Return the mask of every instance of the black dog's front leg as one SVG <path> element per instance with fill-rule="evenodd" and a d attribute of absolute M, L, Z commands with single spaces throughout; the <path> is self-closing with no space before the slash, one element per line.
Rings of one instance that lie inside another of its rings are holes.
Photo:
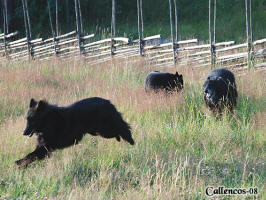
<path fill-rule="evenodd" d="M 51 149 L 44 146 L 37 146 L 35 150 L 31 153 L 28 154 L 28 155 L 21 159 L 16 161 L 15 163 L 20 167 L 18 168 L 23 168 L 27 167 L 27 165 L 35 161 L 35 160 L 39 160 L 43 159 L 47 156 L 51 156 L 49 155 L 53 152 L 52 151 Z"/>

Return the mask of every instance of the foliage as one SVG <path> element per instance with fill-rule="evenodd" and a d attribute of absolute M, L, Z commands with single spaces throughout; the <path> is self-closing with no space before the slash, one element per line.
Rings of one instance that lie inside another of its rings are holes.
<path fill-rule="evenodd" d="M 192 0 L 180 1 L 177 0 L 178 6 L 179 30 L 179 39 L 185 39 L 195 37 L 202 40 L 208 40 L 208 1 L 196 1 Z M 227 1 L 226 0 L 217 1 L 217 41 L 235 40 L 241 42 L 245 40 L 245 8 L 244 1 L 236 0 Z M 81 5 L 82 15 L 86 33 L 95 33 L 101 37 L 104 31 L 108 37 L 110 33 L 111 13 L 111 0 L 81 0 Z M 170 33 L 169 16 L 169 5 L 168 1 L 162 0 L 143 0 L 144 28 L 146 36 L 160 33 L 165 37 L 169 37 Z M 132 39 L 136 39 L 138 34 L 137 23 L 137 10 L 136 1 L 117 1 L 116 11 L 117 15 L 117 35 L 130 37 Z M 47 1 L 42 1 L 32 0 L 28 2 L 33 35 L 35 37 L 48 37 L 52 36 L 49 20 L 47 5 Z M 253 22 L 253 35 L 255 40 L 265 37 L 266 28 L 265 12 L 266 2 L 261 0 L 252 0 Z M 65 1 L 59 1 L 59 25 L 61 34 L 75 29 L 75 12 L 74 1 L 67 0 Z M 9 8 L 9 22 L 10 30 L 19 30 L 21 34 L 20 37 L 25 34 L 22 7 L 22 1 L 8 0 Z M 53 24 L 55 27 L 55 1 L 50 1 L 53 20 Z"/>

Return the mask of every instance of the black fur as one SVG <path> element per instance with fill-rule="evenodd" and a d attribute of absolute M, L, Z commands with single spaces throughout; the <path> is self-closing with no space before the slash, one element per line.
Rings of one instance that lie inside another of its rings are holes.
<path fill-rule="evenodd" d="M 226 107 L 231 111 L 236 107 L 238 94 L 237 91 L 234 74 L 230 71 L 226 69 L 220 68 L 221 69 L 216 69 L 210 72 L 207 77 L 203 86 L 203 92 L 204 100 L 209 109 L 213 111 L 214 113 L 217 112 L 221 113 L 224 109 Z"/>
<path fill-rule="evenodd" d="M 51 154 L 55 150 L 64 148 L 78 143 L 87 132 L 94 136 L 99 135 L 105 138 L 116 138 L 119 142 L 121 137 L 132 145 L 135 145 L 131 135 L 130 127 L 122 118 L 121 114 L 116 109 L 114 105 L 108 100 L 96 97 L 84 99 L 66 107 L 59 107 L 55 105 L 52 105 L 43 100 L 38 102 L 31 98 L 30 107 L 27 114 L 27 125 L 23 135 L 32 136 L 35 132 L 37 136 L 37 144 L 36 149 L 21 160 L 16 161 L 16 164 L 21 167 L 25 167 L 30 163 L 38 159 L 42 159 Z"/>
<path fill-rule="evenodd" d="M 160 90 L 165 90 L 166 92 L 179 91 L 183 88 L 183 78 L 182 74 L 179 75 L 177 71 L 175 74 L 159 72 L 158 71 L 154 71 L 152 72 L 151 72 L 147 75 L 145 83 L 145 91 L 153 91 L 157 92 Z"/>

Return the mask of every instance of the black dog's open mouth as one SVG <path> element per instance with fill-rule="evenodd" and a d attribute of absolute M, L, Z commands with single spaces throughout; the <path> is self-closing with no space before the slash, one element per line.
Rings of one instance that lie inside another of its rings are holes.
<path fill-rule="evenodd" d="M 33 130 L 28 134 L 24 132 L 23 135 L 30 137 L 34 134 L 34 130 Z"/>
<path fill-rule="evenodd" d="M 205 94 L 206 98 L 209 99 L 210 99 L 211 95 L 212 94 L 206 93 Z"/>
<path fill-rule="evenodd" d="M 29 134 L 28 137 L 31 137 L 33 134 L 33 132 Z"/>

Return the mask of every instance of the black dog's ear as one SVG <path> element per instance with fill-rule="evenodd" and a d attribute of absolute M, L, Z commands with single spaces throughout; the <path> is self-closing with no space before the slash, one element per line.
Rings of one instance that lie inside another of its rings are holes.
<path fill-rule="evenodd" d="M 36 106 L 37 105 L 37 101 L 34 101 L 36 100 L 32 98 L 30 102 L 29 107 L 32 108 Z"/>
<path fill-rule="evenodd" d="M 178 78 L 179 75 L 177 71 L 175 74 Z"/>
<path fill-rule="evenodd" d="M 183 79 L 183 77 L 181 73 L 179 76 L 179 79 Z"/>
<path fill-rule="evenodd" d="M 37 105 L 37 110 L 39 111 L 44 110 L 47 104 L 46 100 L 40 100 Z"/>

